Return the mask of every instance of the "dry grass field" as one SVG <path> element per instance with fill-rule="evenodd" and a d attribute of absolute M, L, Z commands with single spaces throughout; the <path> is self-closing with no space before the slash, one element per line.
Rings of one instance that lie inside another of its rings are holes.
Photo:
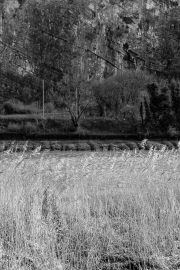
<path fill-rule="evenodd" d="M 0 269 L 21 270 L 56 270 L 71 269 L 75 270 L 116 269 L 127 269 L 131 270 L 146 269 L 180 269 L 180 150 L 158 152 L 150 150 L 146 153 L 142 151 L 134 152 L 68 153 L 56 153 L 46 152 L 32 155 L 28 154 L 9 154 L 3 153 L 0 157 Z"/>

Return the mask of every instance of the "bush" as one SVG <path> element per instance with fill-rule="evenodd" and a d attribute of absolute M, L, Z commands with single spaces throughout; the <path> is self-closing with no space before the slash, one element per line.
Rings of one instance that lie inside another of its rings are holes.
<path fill-rule="evenodd" d="M 149 84 L 155 79 L 149 75 L 142 71 L 124 70 L 126 71 L 120 72 L 114 76 L 110 77 L 105 80 L 101 82 L 97 82 L 92 85 L 92 87 L 97 103 L 99 107 L 100 115 L 103 116 L 113 115 L 118 117 L 121 112 L 121 109 L 125 106 L 129 105 L 133 105 L 133 107 L 137 107 L 137 111 L 139 111 L 139 104 L 143 96 L 145 96 L 147 91 L 146 88 L 147 84 Z"/>
<path fill-rule="evenodd" d="M 39 112 L 39 111 L 35 106 L 34 104 L 30 105 L 25 105 L 20 101 L 15 99 L 11 99 L 13 100 L 10 100 L 4 103 L 4 110 L 5 114 L 34 114 Z"/>
<path fill-rule="evenodd" d="M 108 150 L 113 151 L 117 151 L 118 149 L 118 148 L 116 144 L 112 144 L 112 143 L 108 145 Z"/>
<path fill-rule="evenodd" d="M 124 143 L 120 143 L 117 145 L 119 150 L 128 150 L 126 151 L 130 150 L 129 146 Z"/>
<path fill-rule="evenodd" d="M 100 146 L 99 143 L 93 141 L 89 141 L 88 143 L 90 146 L 92 151 L 96 151 L 100 150 Z"/>
<path fill-rule="evenodd" d="M 22 126 L 23 128 L 22 124 L 10 122 L 8 125 L 8 130 L 11 131 L 18 131 L 22 130 Z"/>
<path fill-rule="evenodd" d="M 155 148 L 156 150 L 160 150 L 164 148 L 164 144 L 159 143 L 154 141 L 147 141 L 146 146 L 145 144 L 145 149 L 148 150 L 152 149 L 150 148 Z"/>
<path fill-rule="evenodd" d="M 42 110 L 41 111 L 38 107 L 37 109 L 37 105 L 34 103 L 28 105 L 24 105 L 24 109 L 25 108 L 29 110 L 31 114 L 36 114 L 41 112 Z"/>
<path fill-rule="evenodd" d="M 48 102 L 50 103 L 45 104 L 45 112 L 48 113 L 52 113 L 56 111 L 55 107 L 53 102 Z"/>
<path fill-rule="evenodd" d="M 102 151 L 107 151 L 109 146 L 107 145 L 109 144 L 102 144 L 101 143 L 100 148 Z"/>
<path fill-rule="evenodd" d="M 126 142 L 126 145 L 131 149 L 129 150 L 133 150 L 138 149 L 138 147 L 136 143 L 134 142 Z"/>
<path fill-rule="evenodd" d="M 170 84 L 169 85 L 170 92 L 171 96 L 171 108 L 176 121 L 176 125 L 179 129 L 180 115 L 180 84 L 178 80 L 176 81 L 177 80 L 172 80 Z"/>
<path fill-rule="evenodd" d="M 4 105 L 4 113 L 7 114 L 30 114 L 30 111 L 24 108 L 23 104 L 19 101 L 14 102 L 14 101 L 11 100 L 7 102 Z"/>
<path fill-rule="evenodd" d="M 90 145 L 86 143 L 78 143 L 77 146 L 77 150 L 80 151 L 90 151 L 91 149 Z"/>
<path fill-rule="evenodd" d="M 147 86 L 149 97 L 149 107 L 145 98 L 144 103 L 144 104 L 146 115 L 146 121 L 145 119 L 146 126 L 149 122 L 151 124 L 150 125 L 155 127 L 162 132 L 167 132 L 170 125 L 174 124 L 175 120 L 171 107 L 171 104 L 168 87 L 164 87 L 160 89 L 159 88 L 157 84 L 153 83 L 152 83 L 148 85 Z"/>
<path fill-rule="evenodd" d="M 171 142 L 167 141 L 163 141 L 163 144 L 167 146 L 168 150 L 170 150 L 174 149 L 174 146 Z"/>
<path fill-rule="evenodd" d="M 76 149 L 76 144 L 65 144 L 64 146 L 64 150 L 67 151 L 75 151 Z"/>
<path fill-rule="evenodd" d="M 25 123 L 24 127 L 25 131 L 29 132 L 33 132 L 37 131 L 37 127 L 36 124 L 33 123 L 28 121 L 28 122 Z"/>
<path fill-rule="evenodd" d="M 169 126 L 167 131 L 167 135 L 171 138 L 179 136 L 179 132 L 175 127 L 171 126 Z"/>

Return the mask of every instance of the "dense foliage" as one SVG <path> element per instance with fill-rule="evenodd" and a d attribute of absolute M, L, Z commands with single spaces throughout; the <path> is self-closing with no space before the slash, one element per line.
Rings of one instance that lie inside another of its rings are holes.
<path fill-rule="evenodd" d="M 163 133 L 171 135 L 177 135 L 177 130 L 180 130 L 179 122 L 180 124 L 179 110 L 180 104 L 179 85 L 179 81 L 173 79 L 170 83 L 166 82 L 164 86 L 161 86 L 161 84 L 153 83 L 147 85 L 147 88 L 149 96 L 149 104 L 145 98 L 142 106 L 145 112 L 145 121 L 144 126 L 145 126 L 152 130 L 158 130 Z"/>
<path fill-rule="evenodd" d="M 0 65 L 1 78 L 0 85 L 1 101 L 6 101 L 11 97 L 15 98 L 26 104 L 37 102 L 42 106 L 42 80 L 44 80 L 45 102 L 53 109 L 59 110 L 63 108 L 69 112 L 74 126 L 78 127 L 82 116 L 87 111 L 91 109 L 96 115 L 128 119 L 140 123 L 144 126 L 153 126 L 166 133 L 171 125 L 178 130 L 179 113 L 179 85 L 176 79 L 176 86 L 171 80 L 180 76 L 179 70 L 180 64 L 179 50 L 180 30 L 180 8 L 177 1 L 150 1 L 94 0 L 90 1 L 84 0 L 36 0 L 12 1 L 8 0 L 4 2 L 3 19 L 3 29 L 0 41 Z M 169 81 L 166 85 L 162 86 L 157 77 L 162 78 L 166 77 Z"/>

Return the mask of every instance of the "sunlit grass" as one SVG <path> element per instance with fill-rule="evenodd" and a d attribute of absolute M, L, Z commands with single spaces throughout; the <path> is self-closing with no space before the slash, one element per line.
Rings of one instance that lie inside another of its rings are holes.
<path fill-rule="evenodd" d="M 148 152 L 96 153 L 64 154 L 44 153 L 32 155 L 26 154 L 2 154 L 0 160 L 0 269 L 84 269 L 154 269 L 163 269 L 178 268 L 180 243 L 180 154 L 179 150 L 157 152 L 152 150 Z"/>

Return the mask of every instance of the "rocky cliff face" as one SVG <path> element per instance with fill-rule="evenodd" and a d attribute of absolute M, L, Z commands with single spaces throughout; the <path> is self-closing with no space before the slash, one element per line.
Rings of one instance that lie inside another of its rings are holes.
<path fill-rule="evenodd" d="M 97 68 L 97 72 L 96 76 L 101 77 L 107 77 L 118 71 L 118 69 L 129 68 L 137 68 L 134 66 L 138 64 L 142 65 L 142 61 L 139 60 L 142 56 L 142 41 L 147 42 L 147 36 L 151 43 L 155 42 L 156 38 L 151 28 L 147 29 L 143 29 L 142 25 L 144 18 L 143 11 L 151 8 L 152 4 L 150 1 L 142 1 L 138 0 L 132 1 L 112 1 L 102 1 L 97 5 L 90 4 L 89 7 L 94 15 L 93 18 L 86 19 L 85 23 L 91 25 L 90 31 L 95 33 L 94 35 L 86 34 L 86 41 L 95 52 L 97 54 L 96 57 L 99 58 L 99 64 Z M 127 54 L 127 50 L 124 50 L 123 44 L 128 44 L 128 49 L 132 50 L 136 53 L 140 54 L 137 63 L 136 63 L 131 59 L 136 55 Z M 146 31 L 146 36 L 144 35 Z"/>
<path fill-rule="evenodd" d="M 173 9 L 178 9 L 180 4 L 180 0 L 155 0 L 91 0 L 86 13 L 81 16 L 79 25 L 76 30 L 77 39 L 76 46 L 84 46 L 85 51 L 78 61 L 82 73 L 86 73 L 89 80 L 93 78 L 105 78 L 125 68 L 146 68 L 161 72 L 165 68 L 167 67 L 167 60 L 162 64 L 162 56 L 158 60 L 159 51 L 159 24 L 162 14 L 167 14 Z M 20 3 L 16 0 L 6 0 L 4 4 L 7 14 L 13 13 L 14 10 L 19 7 Z M 177 68 L 179 59 L 176 58 L 173 66 Z M 173 61 L 171 58 L 171 65 Z"/>
<path fill-rule="evenodd" d="M 157 1 L 149 0 L 143 1 L 139 0 L 131 1 L 125 1 L 107 0 L 95 5 L 92 4 L 89 6 L 94 13 L 94 18 L 88 21 L 96 33 L 95 35 L 88 36 L 90 45 L 99 56 L 103 56 L 104 59 L 100 58 L 98 72 L 98 76 L 103 77 L 109 76 L 118 71 L 118 69 L 129 68 L 146 68 L 157 73 L 167 70 L 170 56 L 158 51 L 163 41 L 166 47 L 166 42 L 162 36 L 163 27 L 167 28 L 168 31 L 164 33 L 169 41 L 169 43 L 174 43 L 179 44 L 176 39 L 175 34 L 179 37 L 180 26 L 177 34 L 170 29 L 172 23 L 176 24 L 179 20 L 180 16 L 176 18 L 174 23 L 169 16 L 173 17 L 172 14 L 176 13 L 180 15 L 180 1 L 165 1 L 167 0 Z M 175 68 L 177 72 L 177 62 L 179 63 L 174 51 L 173 55 L 171 55 L 171 63 L 175 66 L 171 68 L 172 73 Z M 169 45 L 169 49 L 173 50 L 171 47 L 175 45 L 170 44 Z M 123 45 L 128 46 L 125 51 Z M 165 22 L 165 17 L 167 17 Z"/>

